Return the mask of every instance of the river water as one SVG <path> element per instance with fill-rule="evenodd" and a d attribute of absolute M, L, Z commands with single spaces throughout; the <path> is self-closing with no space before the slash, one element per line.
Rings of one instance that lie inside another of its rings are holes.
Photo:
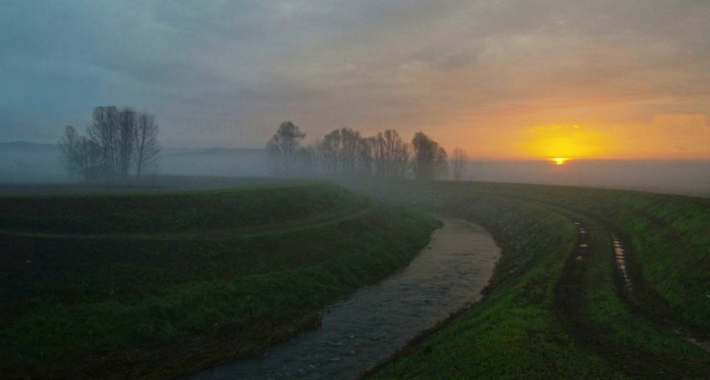
<path fill-rule="evenodd" d="M 479 226 L 462 220 L 443 218 L 444 226 L 433 233 L 430 243 L 408 266 L 376 285 L 361 288 L 348 299 L 325 308 L 321 327 L 313 331 L 304 333 L 289 341 L 269 349 L 261 356 L 222 365 L 198 373 L 186 378 L 191 380 L 240 379 L 352 379 L 390 356 L 418 334 L 431 327 L 468 303 L 478 301 L 481 297 L 480 291 L 486 286 L 500 253 L 491 235 Z"/>

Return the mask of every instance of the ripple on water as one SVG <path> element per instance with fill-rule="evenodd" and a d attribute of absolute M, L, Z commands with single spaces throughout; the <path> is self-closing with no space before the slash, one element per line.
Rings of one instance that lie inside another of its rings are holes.
<path fill-rule="evenodd" d="M 268 350 L 262 356 L 219 366 L 193 375 L 188 379 L 340 379 L 357 378 L 358 374 L 369 369 L 392 354 L 421 332 L 431 327 L 468 303 L 481 299 L 480 291 L 487 285 L 500 252 L 490 234 L 477 225 L 458 219 L 443 219 L 444 227 L 434 232 L 431 242 L 407 267 L 376 285 L 365 287 L 355 292 L 350 299 L 339 302 L 325 308 L 321 327 Z"/>

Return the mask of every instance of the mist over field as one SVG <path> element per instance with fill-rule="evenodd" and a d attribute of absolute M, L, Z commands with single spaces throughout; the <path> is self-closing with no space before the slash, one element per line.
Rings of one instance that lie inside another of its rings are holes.
<path fill-rule="evenodd" d="M 467 163 L 464 179 L 470 181 L 543 184 L 626 189 L 697 196 L 710 197 L 710 161 L 696 160 L 571 160 L 563 165 L 556 165 L 548 161 L 499 161 L 495 160 L 479 161 L 474 160 Z M 147 175 L 196 176 L 227 176 L 265 177 L 270 175 L 266 162 L 264 149 L 253 149 L 210 148 L 206 149 L 167 149 L 162 154 L 159 166 Z M 63 164 L 59 146 L 48 144 L 10 143 L 0 145 L 0 183 L 7 184 L 71 183 L 80 182 L 82 178 L 69 176 Z"/>
<path fill-rule="evenodd" d="M 475 181 L 546 184 L 572 186 L 626 189 L 665 193 L 710 197 L 710 162 L 706 161 L 617 160 L 571 160 L 563 165 L 555 165 L 546 161 L 495 161 L 473 162 L 469 164 L 470 179 Z"/>

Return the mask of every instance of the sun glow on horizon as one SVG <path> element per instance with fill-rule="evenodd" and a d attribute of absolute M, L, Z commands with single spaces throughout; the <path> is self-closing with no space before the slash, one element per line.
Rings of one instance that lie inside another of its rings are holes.
<path fill-rule="evenodd" d="M 608 148 L 604 134 L 598 131 L 588 130 L 576 125 L 550 125 L 525 128 L 520 132 L 524 140 L 523 146 L 529 154 L 536 157 L 549 159 L 558 165 L 562 165 L 572 158 L 595 158 L 599 156 Z"/>
<path fill-rule="evenodd" d="M 552 161 L 557 165 L 561 165 L 565 164 L 568 160 L 567 158 L 557 157 L 558 158 L 553 158 Z"/>

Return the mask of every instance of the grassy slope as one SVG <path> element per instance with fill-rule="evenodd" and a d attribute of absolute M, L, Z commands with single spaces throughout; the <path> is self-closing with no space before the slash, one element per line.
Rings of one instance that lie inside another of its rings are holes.
<path fill-rule="evenodd" d="M 429 234 L 437 225 L 432 219 L 399 208 L 366 202 L 332 186 L 320 185 L 286 189 L 249 190 L 124 197 L 90 197 L 85 201 L 113 211 L 119 221 L 108 229 L 89 230 L 104 235 L 101 239 L 34 234 L 18 238 L 36 249 L 29 264 L 18 260 L 3 262 L 4 296 L 2 332 L 3 352 L 0 368 L 8 376 L 56 377 L 168 378 L 224 360 L 247 356 L 320 323 L 316 310 L 363 285 L 377 281 L 408 262 L 428 240 Z M 203 241 L 165 238 L 157 228 L 158 238 L 127 239 L 123 234 L 135 230 L 132 218 L 121 216 L 156 200 L 153 212 L 176 210 L 170 218 L 148 214 L 147 221 L 167 220 L 166 228 L 172 231 L 230 227 L 233 236 Z M 41 198 L 51 224 L 35 218 L 23 225 L 23 231 L 87 231 L 85 220 L 100 220 L 101 212 L 91 216 L 62 213 L 66 206 L 51 202 L 81 204 L 81 197 Z M 254 214 L 265 228 L 254 230 L 242 215 L 235 215 L 236 222 L 222 215 L 223 209 L 247 210 L 267 194 L 266 213 Z M 1 200 L 5 208 L 33 208 L 31 198 Z M 26 249 L 5 235 L 6 248 L 16 260 Z M 68 230 L 52 226 L 59 219 L 83 220 Z M 218 223 L 200 222 L 218 213 Z M 302 204 L 290 205 L 295 193 Z M 268 208 L 270 204 L 291 206 Z M 313 223 L 296 223 L 300 218 Z"/>
<path fill-rule="evenodd" d="M 0 198 L 0 230 L 74 234 L 154 234 L 202 232 L 279 224 L 294 220 L 301 220 L 339 212 L 348 212 L 361 206 L 363 201 L 333 187 L 305 182 L 298 186 L 267 188 L 250 188 L 237 190 L 223 190 L 153 194 L 70 196 L 57 197 L 47 196 L 20 196 Z"/>
<path fill-rule="evenodd" d="M 585 326 L 587 331 L 595 331 L 594 335 L 585 338 L 593 341 L 596 350 L 617 351 L 615 364 L 636 377 L 649 378 L 662 378 L 675 377 L 705 379 L 710 365 L 710 354 L 691 345 L 675 336 L 669 334 L 637 313 L 619 296 L 615 283 L 615 263 L 612 258 L 613 244 L 604 228 L 594 221 L 581 217 L 577 217 L 585 222 L 590 239 L 591 254 L 588 258 L 587 270 L 583 282 L 579 322 Z M 664 374 L 657 370 L 661 365 L 666 368 Z"/>
<path fill-rule="evenodd" d="M 434 336 L 414 349 L 413 353 L 380 370 L 373 378 L 427 379 L 434 378 L 546 379 L 555 378 L 598 379 L 622 379 L 626 377 L 606 365 L 601 359 L 589 355 L 579 347 L 560 325 L 553 309 L 555 286 L 561 275 L 565 260 L 576 243 L 576 231 L 568 219 L 545 208 L 521 202 L 484 197 L 471 202 L 464 198 L 453 209 L 459 210 L 458 215 L 477 221 L 492 231 L 497 241 L 502 242 L 503 256 L 496 270 L 497 290 Z"/>
<path fill-rule="evenodd" d="M 710 357 L 679 339 L 659 330 L 621 301 L 614 285 L 613 251 L 608 231 L 589 219 L 593 245 L 601 251 L 590 260 L 581 301 L 582 311 L 578 321 L 595 336 L 584 345 L 574 342 L 553 312 L 551 287 L 556 283 L 571 247 L 563 242 L 548 240 L 553 236 L 565 236 L 572 220 L 561 220 L 568 212 L 558 212 L 547 204 L 556 204 L 598 215 L 630 237 L 643 269 L 652 268 L 665 274 L 666 294 L 677 294 L 689 290 L 696 295 L 679 299 L 676 312 L 688 321 L 700 321 L 699 328 L 709 328 L 703 313 L 708 312 L 707 302 L 696 296 L 709 289 L 707 261 L 699 262 L 707 251 L 707 235 L 701 232 L 709 226 L 706 200 L 617 191 L 517 185 L 439 183 L 434 185 L 408 184 L 418 190 L 397 197 L 417 204 L 432 205 L 440 211 L 448 210 L 477 221 L 492 229 L 498 241 L 504 243 L 504 255 L 496 270 L 494 283 L 499 284 L 488 298 L 429 340 L 413 349 L 412 354 L 384 367 L 375 378 L 622 378 L 628 375 L 646 377 L 658 375 L 645 370 L 659 366 L 655 359 L 664 359 L 666 367 L 680 372 L 664 375 L 673 377 L 682 372 L 690 378 L 702 378 L 702 373 L 710 367 Z M 614 351 L 620 360 L 603 361 L 588 352 L 599 352 L 600 348 Z M 644 273 L 650 283 L 663 294 L 652 276 Z M 630 368 L 621 362 L 625 359 L 638 361 Z M 515 268 L 534 262 L 527 272 Z M 516 241 L 526 241 L 530 242 L 516 248 Z M 575 219 L 585 218 L 580 213 Z M 661 226 L 670 227 L 661 232 Z M 684 310 L 683 302 L 690 306 Z M 474 206 L 483 203 L 488 207 Z"/>
<path fill-rule="evenodd" d="M 478 184 L 468 189 L 480 193 L 492 193 L 518 198 L 538 200 L 567 207 L 598 216 L 622 234 L 630 244 L 628 248 L 634 252 L 645 282 L 650 290 L 662 300 L 656 307 L 666 309 L 675 317 L 710 335 L 710 258 L 710 200 L 706 199 L 614 190 L 528 185 Z M 462 185 L 449 183 L 441 184 L 451 190 Z"/>

